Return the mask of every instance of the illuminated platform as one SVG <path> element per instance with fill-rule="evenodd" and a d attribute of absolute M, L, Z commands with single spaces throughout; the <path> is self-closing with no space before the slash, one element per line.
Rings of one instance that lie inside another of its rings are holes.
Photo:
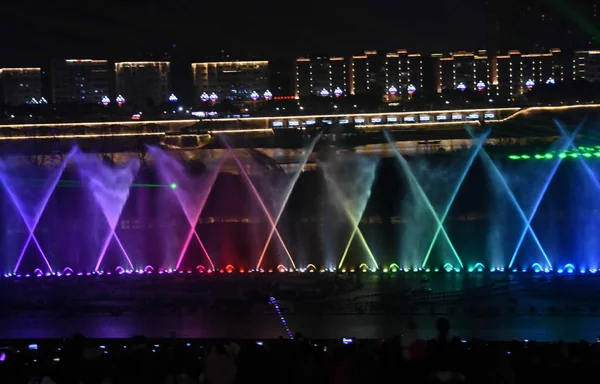
<path fill-rule="evenodd" d="M 600 104 L 577 104 L 579 105 L 517 108 L 490 108 L 380 113 L 310 115 L 288 116 L 256 117 L 201 118 L 174 120 L 137 120 L 100 122 L 0 124 L 0 140 L 22 140 L 31 138 L 31 134 L 22 135 L 17 132 L 38 129 L 55 129 L 59 130 L 48 134 L 38 133 L 35 138 L 71 138 L 75 139 L 96 135 L 100 137 L 131 134 L 136 135 L 154 135 L 163 136 L 167 133 L 190 134 L 223 134 L 252 133 L 271 134 L 277 130 L 307 129 L 313 127 L 324 127 L 330 125 L 354 125 L 355 129 L 369 131 L 386 129 L 390 130 L 450 126 L 454 125 L 477 124 L 482 121 L 492 124 L 507 122 L 519 116 L 541 112 L 554 112 L 584 109 L 598 109 Z M 112 127 L 121 127 L 119 132 L 99 132 Z M 74 130 L 63 135 L 60 130 Z M 147 127 L 152 127 L 154 131 L 149 131 Z"/>

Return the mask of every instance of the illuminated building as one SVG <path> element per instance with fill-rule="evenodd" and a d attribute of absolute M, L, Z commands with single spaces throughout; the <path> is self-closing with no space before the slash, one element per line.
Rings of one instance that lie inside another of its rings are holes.
<path fill-rule="evenodd" d="M 573 80 L 582 79 L 591 82 L 600 82 L 600 50 L 590 50 L 588 51 L 576 51 L 573 60 Z"/>
<path fill-rule="evenodd" d="M 379 95 L 385 95 L 391 98 L 407 96 L 416 92 L 422 89 L 423 71 L 423 64 L 421 54 L 410 54 L 405 50 L 399 50 L 395 52 L 386 53 L 375 51 L 365 51 L 364 54 L 352 56 L 350 62 L 350 94 L 360 94 L 371 93 Z"/>
<path fill-rule="evenodd" d="M 163 62 L 153 61 L 151 62 L 119 62 L 115 64 L 116 79 L 117 87 L 117 94 L 123 95 L 127 102 L 139 106 L 146 105 L 147 102 L 160 103 L 165 103 L 169 101 L 169 97 L 171 93 L 170 76 L 170 62 Z"/>
<path fill-rule="evenodd" d="M 505 55 L 499 55 L 494 58 L 494 69 L 492 77 L 492 82 L 495 86 L 496 95 L 503 97 L 510 98 L 521 95 L 538 84 L 545 84 L 551 79 L 557 82 L 565 81 L 564 57 L 559 49 L 553 49 L 549 53 L 531 54 L 524 54 L 519 51 L 510 51 Z"/>
<path fill-rule="evenodd" d="M 219 100 L 226 99 L 237 101 L 246 101 L 253 100 L 252 95 L 255 91 L 258 95 L 262 95 L 269 89 L 269 63 L 266 61 L 232 61 L 228 62 L 214 62 L 192 63 L 193 78 L 196 94 L 196 99 L 200 100 L 201 95 L 205 93 L 209 95 L 213 93 L 217 95 Z M 262 99 L 260 97 L 255 100 Z"/>
<path fill-rule="evenodd" d="M 486 95 L 491 93 L 491 63 L 485 50 L 476 52 L 458 52 L 445 56 L 438 54 L 433 55 L 436 61 L 435 65 L 436 79 L 436 87 L 438 92 L 445 90 L 473 91 L 484 92 Z"/>
<path fill-rule="evenodd" d="M 110 70 L 107 60 L 75 59 L 69 59 L 67 60 L 54 62 L 52 66 L 52 99 L 54 103 L 100 103 L 103 97 L 110 94 Z"/>
<path fill-rule="evenodd" d="M 384 66 L 385 83 L 384 92 L 391 95 L 397 89 L 399 96 L 408 96 L 423 89 L 423 62 L 421 54 L 410 54 L 405 50 L 399 50 L 396 52 L 386 54 Z"/>
<path fill-rule="evenodd" d="M 1 103 L 9 105 L 19 105 L 32 103 L 36 105 L 42 97 L 42 90 L 41 68 L 1 68 L 0 73 Z"/>
<path fill-rule="evenodd" d="M 379 95 L 400 96 L 406 96 L 420 90 L 423 85 L 423 64 L 421 54 L 409 54 L 405 49 L 390 53 L 385 53 L 374 51 L 366 51 L 362 54 L 353 56 L 347 60 L 342 57 L 329 57 L 297 58 L 296 63 L 296 96 L 301 96 L 315 95 L 331 97 L 370 93 Z"/>
<path fill-rule="evenodd" d="M 386 91 L 386 63 L 387 59 L 385 54 L 373 50 L 367 51 L 360 55 L 351 56 L 350 73 L 350 93 L 355 94 L 376 93 L 382 96 Z"/>
<path fill-rule="evenodd" d="M 342 92 L 336 96 L 348 95 L 348 78 L 346 64 L 346 60 L 342 57 L 316 57 L 312 58 L 296 58 L 296 97 L 303 97 L 313 95 L 331 97 L 336 97 L 335 90 L 339 88 Z"/>

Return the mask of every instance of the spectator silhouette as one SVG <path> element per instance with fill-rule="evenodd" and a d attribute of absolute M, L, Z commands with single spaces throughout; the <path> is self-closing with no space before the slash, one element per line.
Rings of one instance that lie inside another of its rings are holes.
<path fill-rule="evenodd" d="M 207 384 L 233 384 L 235 381 L 237 372 L 237 368 L 235 360 L 236 359 L 235 352 L 232 352 L 228 346 L 223 344 L 213 347 L 206 360 L 205 371 L 204 373 Z"/>
<path fill-rule="evenodd" d="M 449 320 L 445 318 L 439 318 L 436 322 L 436 329 L 438 333 L 436 337 L 428 342 L 427 349 L 428 370 L 432 381 L 436 383 L 453 383 L 465 381 L 464 368 L 465 355 L 461 339 L 453 335 L 450 330 L 451 329 Z"/>
<path fill-rule="evenodd" d="M 408 323 L 407 331 L 403 334 L 402 339 L 403 358 L 407 361 L 419 360 L 425 356 L 427 349 L 427 343 L 424 339 L 420 338 L 418 330 L 417 325 L 413 320 Z"/>

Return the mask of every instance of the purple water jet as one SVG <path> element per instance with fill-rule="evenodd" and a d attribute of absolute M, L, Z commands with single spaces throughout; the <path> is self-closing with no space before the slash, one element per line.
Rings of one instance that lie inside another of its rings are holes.
<path fill-rule="evenodd" d="M 106 220 L 109 227 L 109 231 L 103 242 L 94 271 L 99 270 L 106 253 L 111 240 L 114 239 L 122 252 L 130 267 L 134 270 L 134 266 L 115 231 L 119 220 L 126 202 L 129 196 L 130 187 L 139 169 L 140 165 L 137 159 L 131 160 L 122 167 L 118 167 L 104 164 L 100 158 L 93 156 L 77 152 L 74 158 L 77 165 L 83 182 L 87 187 L 101 210 Z"/>
<path fill-rule="evenodd" d="M 247 185 L 251 190 L 270 224 L 272 229 L 274 229 L 274 233 L 280 242 L 288 258 L 291 262 L 294 269 L 296 268 L 294 261 L 280 233 L 277 228 L 275 221 L 266 205 L 256 187 L 250 178 L 247 172 L 238 156 L 234 152 L 230 145 L 222 138 L 224 144 L 237 165 L 240 173 Z"/>
<path fill-rule="evenodd" d="M 178 270 L 194 236 L 196 238 L 212 269 L 215 269 L 213 261 L 196 230 L 196 225 L 200 217 L 220 171 L 225 158 L 221 159 L 217 166 L 211 171 L 200 176 L 193 176 L 186 172 L 184 165 L 176 160 L 168 154 L 156 147 L 148 147 L 150 154 L 156 162 L 162 182 L 170 186 L 183 212 L 190 227 L 174 269 Z"/>
<path fill-rule="evenodd" d="M 53 272 L 51 265 L 35 236 L 35 231 L 51 196 L 56 188 L 57 184 L 60 179 L 69 160 L 75 151 L 73 149 L 54 171 L 42 181 L 42 187 L 33 187 L 30 185 L 25 185 L 28 180 L 19 175 L 14 175 L 10 173 L 11 166 L 6 162 L 0 160 L 0 179 L 27 228 L 29 233 L 26 241 L 23 246 L 14 268 L 13 273 L 17 273 L 27 248 L 32 241 L 33 241 L 50 272 Z"/>

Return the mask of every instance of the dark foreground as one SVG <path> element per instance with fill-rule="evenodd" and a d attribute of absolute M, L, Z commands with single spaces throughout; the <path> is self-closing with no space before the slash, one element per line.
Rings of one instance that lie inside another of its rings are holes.
<path fill-rule="evenodd" d="M 68 340 L 18 343 L 1 347 L 0 356 L 0 382 L 13 384 L 28 383 L 148 383 L 152 384 L 177 383 L 185 384 L 198 383 L 224 384 L 247 383 L 343 383 L 347 384 L 404 382 L 409 383 L 482 383 L 587 382 L 596 372 L 600 357 L 600 345 L 582 342 L 570 344 L 548 344 L 531 341 L 489 342 L 478 340 L 463 341 L 452 332 L 441 332 L 431 339 L 423 339 L 414 329 L 401 337 L 384 340 L 364 340 L 350 339 L 323 341 L 308 340 L 298 334 L 293 341 L 284 339 L 264 341 L 183 340 L 171 339 L 152 340 L 141 337 L 125 340 L 91 340 L 78 336 Z"/>

